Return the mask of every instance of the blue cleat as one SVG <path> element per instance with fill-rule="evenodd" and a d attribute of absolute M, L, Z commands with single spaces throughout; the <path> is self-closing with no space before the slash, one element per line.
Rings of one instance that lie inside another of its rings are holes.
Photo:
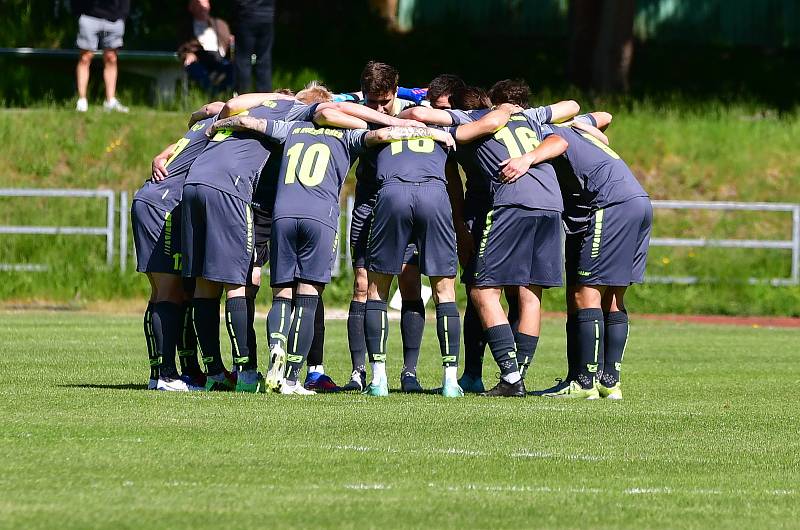
<path fill-rule="evenodd" d="M 481 376 L 476 377 L 473 375 L 465 372 L 458 381 L 458 384 L 465 393 L 475 393 L 479 394 L 485 392 L 485 388 Z"/>
<path fill-rule="evenodd" d="M 324 393 L 329 392 L 337 392 L 341 390 L 339 386 L 333 381 L 331 377 L 326 374 L 315 372 L 308 373 L 303 385 L 306 389 Z"/>

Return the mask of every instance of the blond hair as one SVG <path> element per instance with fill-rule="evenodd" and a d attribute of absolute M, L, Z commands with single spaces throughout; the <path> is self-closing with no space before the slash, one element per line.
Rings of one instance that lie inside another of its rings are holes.
<path fill-rule="evenodd" d="M 296 98 L 300 101 L 307 104 L 329 102 L 333 100 L 333 94 L 324 86 L 315 80 L 309 82 L 304 88 L 296 94 Z"/>

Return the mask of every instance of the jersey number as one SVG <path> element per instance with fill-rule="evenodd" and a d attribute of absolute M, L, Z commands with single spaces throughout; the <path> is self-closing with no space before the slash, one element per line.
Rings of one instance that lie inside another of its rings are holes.
<path fill-rule="evenodd" d="M 323 181 L 329 162 L 331 154 L 330 149 L 327 145 L 320 143 L 311 144 L 308 148 L 304 150 L 305 143 L 298 143 L 286 151 L 288 161 L 284 183 L 287 184 L 292 184 L 297 180 L 304 185 L 310 187 L 317 186 Z"/>
<path fill-rule="evenodd" d="M 187 138 L 181 138 L 175 145 L 169 157 L 165 163 L 165 167 L 168 167 L 171 162 L 180 154 L 191 141 Z"/>
<path fill-rule="evenodd" d="M 494 138 L 503 143 L 507 149 L 511 158 L 516 158 L 535 149 L 540 143 L 536 134 L 533 130 L 527 127 L 516 127 L 513 131 L 507 127 L 503 127 L 494 134 Z"/>
<path fill-rule="evenodd" d="M 397 155 L 403 151 L 403 144 L 407 144 L 410 151 L 421 153 L 430 153 L 434 151 L 435 143 L 431 138 L 421 138 L 405 141 L 396 141 L 391 143 L 391 155 Z"/>

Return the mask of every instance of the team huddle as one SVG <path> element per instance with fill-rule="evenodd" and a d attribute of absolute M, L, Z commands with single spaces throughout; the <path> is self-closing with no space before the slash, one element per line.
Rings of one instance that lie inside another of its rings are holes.
<path fill-rule="evenodd" d="M 532 393 L 553 398 L 623 399 L 619 375 L 630 328 L 623 298 L 629 285 L 643 281 L 653 213 L 648 196 L 603 132 L 612 120 L 606 112 L 581 113 L 573 100 L 530 109 L 530 88 L 521 80 L 500 80 L 487 92 L 451 75 L 436 76 L 426 90 L 398 88 L 399 74 L 389 65 L 370 61 L 361 75 L 361 92 L 335 95 L 314 82 L 298 93 L 242 94 L 226 102 L 211 102 L 192 114 L 186 135 L 154 158 L 151 177 L 135 195 L 131 211 L 139 272 L 147 274 L 152 292 L 143 320 L 150 365 L 149 388 L 174 391 L 205 390 L 313 395 L 318 391 L 352 391 L 374 396 L 388 396 L 387 341 L 390 332 L 387 305 L 392 281 L 396 275 L 402 300 L 400 321 L 403 361 L 399 388 L 404 392 L 424 392 L 416 374 L 425 321 L 420 275 L 430 278 L 444 376 L 437 394 L 458 398 L 467 392 L 493 396 L 525 397 L 525 383 L 539 340 L 543 290 L 563 285 L 562 268 L 567 272 L 567 376 L 550 388 Z M 346 326 L 353 370 L 349 382 L 339 387 L 324 371 L 325 316 L 322 295 L 337 254 L 341 188 L 353 164 L 357 180 L 350 238 L 355 283 Z M 265 376 L 258 369 L 255 301 L 266 263 L 273 295 L 266 322 L 269 360 Z M 223 294 L 234 369 L 225 369 L 220 346 L 220 299 Z M 484 352 L 487 346 L 499 368 L 500 380 L 487 392 L 482 377 Z M 463 321 L 455 300 L 458 267 L 468 296 Z M 464 371 L 458 378 L 463 328 Z M 307 377 L 299 382 L 302 369 L 307 363 Z"/>

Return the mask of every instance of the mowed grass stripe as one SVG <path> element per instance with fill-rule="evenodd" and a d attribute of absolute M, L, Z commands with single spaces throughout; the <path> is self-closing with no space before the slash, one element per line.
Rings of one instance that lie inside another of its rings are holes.
<path fill-rule="evenodd" d="M 6 313 L 0 323 L 0 370 L 7 376 L 0 392 L 0 449 L 4 455 L 0 484 L 0 527 L 28 528 L 269 526 L 282 528 L 333 527 L 351 528 L 394 527 L 535 527 L 640 528 L 793 527 L 800 512 L 798 412 L 799 398 L 789 391 L 800 381 L 795 355 L 800 330 L 719 327 L 634 320 L 623 372 L 625 402 L 567 402 L 535 398 L 508 400 L 473 397 L 450 401 L 434 395 L 408 396 L 395 392 L 383 400 L 354 395 L 324 395 L 309 399 L 227 394 L 170 394 L 145 391 L 147 365 L 140 318 L 79 313 Z M 548 319 L 534 365 L 534 388 L 547 385 L 563 371 L 563 324 Z M 327 323 L 326 371 L 342 384 L 350 369 L 344 321 Z M 438 386 L 442 375 L 434 322 L 427 323 L 419 376 L 427 388 Z M 390 386 L 396 389 L 402 360 L 397 322 L 390 322 L 389 362 Z M 487 352 L 485 380 L 494 381 L 494 366 Z M 221 328 L 223 351 L 227 351 L 227 338 Z"/>

